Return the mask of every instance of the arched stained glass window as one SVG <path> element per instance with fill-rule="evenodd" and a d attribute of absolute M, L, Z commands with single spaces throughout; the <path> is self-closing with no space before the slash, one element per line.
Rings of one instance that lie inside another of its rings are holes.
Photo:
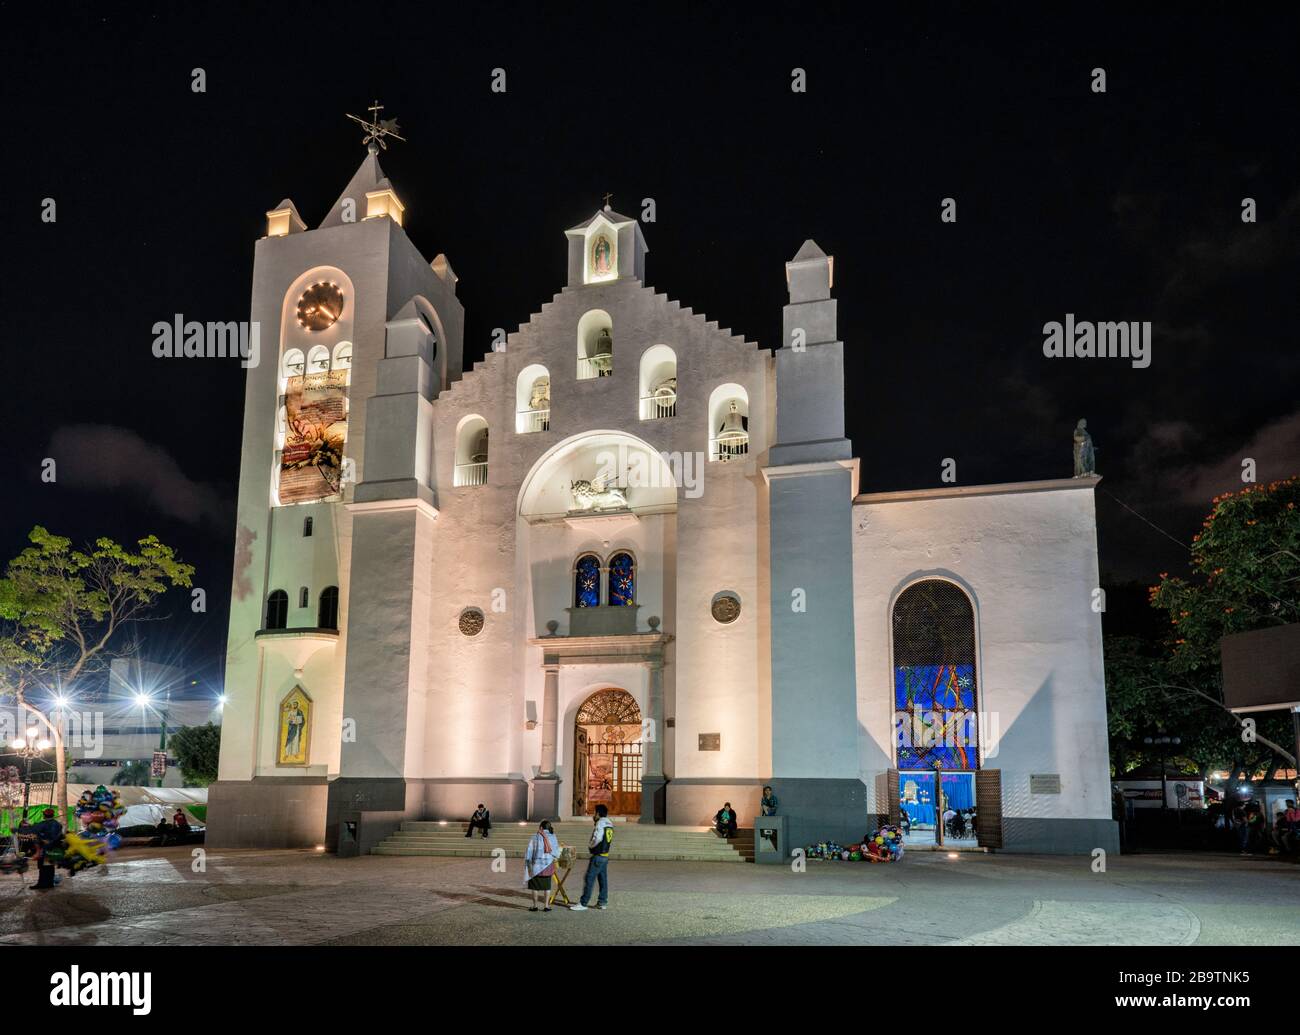
<path fill-rule="evenodd" d="M 897 765 L 898 769 L 934 769 L 973 770 L 979 767 L 974 613 L 970 600 L 958 586 L 943 579 L 929 579 L 914 584 L 900 595 L 893 609 L 893 666 Z"/>
<path fill-rule="evenodd" d="M 609 568 L 609 602 L 611 606 L 632 606 L 635 602 L 635 562 L 631 555 L 625 552 L 619 552 L 611 558 Z"/>
<path fill-rule="evenodd" d="M 580 557 L 575 566 L 575 606 L 581 608 L 600 606 L 600 561 L 596 556 L 588 554 Z"/>

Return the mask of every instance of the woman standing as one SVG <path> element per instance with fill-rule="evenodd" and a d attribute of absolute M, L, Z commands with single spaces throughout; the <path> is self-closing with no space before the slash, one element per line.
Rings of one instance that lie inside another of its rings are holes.
<path fill-rule="evenodd" d="M 542 911 L 551 911 L 548 899 L 556 862 L 560 848 L 550 820 L 545 820 L 539 826 L 538 831 L 529 839 L 524 858 L 526 884 L 532 894 L 533 904 L 529 911 L 538 911 L 538 895 L 542 896 Z"/>

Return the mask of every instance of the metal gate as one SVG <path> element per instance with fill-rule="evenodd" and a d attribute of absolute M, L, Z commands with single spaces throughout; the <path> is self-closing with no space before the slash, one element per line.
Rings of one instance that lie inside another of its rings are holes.
<path fill-rule="evenodd" d="M 640 743 L 605 742 L 587 744 L 587 792 L 584 811 L 589 815 L 594 813 L 595 806 L 603 802 L 613 815 L 639 815 L 641 811 L 641 789 L 642 755 Z"/>

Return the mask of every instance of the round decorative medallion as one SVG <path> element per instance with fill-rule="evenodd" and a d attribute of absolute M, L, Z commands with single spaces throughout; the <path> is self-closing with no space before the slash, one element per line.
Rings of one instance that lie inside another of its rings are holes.
<path fill-rule="evenodd" d="M 721 624 L 729 624 L 735 621 L 740 615 L 741 605 L 739 598 L 733 594 L 723 592 L 714 597 L 711 607 L 712 617 Z"/>
<path fill-rule="evenodd" d="M 474 636 L 483 630 L 485 620 L 484 612 L 476 608 L 467 608 L 459 615 L 459 629 L 465 636 Z"/>

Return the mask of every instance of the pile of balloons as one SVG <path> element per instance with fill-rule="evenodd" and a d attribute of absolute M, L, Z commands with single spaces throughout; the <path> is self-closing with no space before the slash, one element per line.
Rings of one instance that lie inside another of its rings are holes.
<path fill-rule="evenodd" d="M 75 812 L 84 829 L 84 836 L 105 843 L 108 848 L 116 849 L 121 842 L 116 830 L 120 818 L 126 811 L 118 791 L 99 785 L 93 790 L 84 791 L 76 804 Z"/>
<path fill-rule="evenodd" d="M 865 855 L 872 862 L 894 862 L 901 859 L 904 851 L 903 835 L 899 826 L 885 825 L 880 828 L 862 844 Z"/>
<path fill-rule="evenodd" d="M 855 861 L 888 862 L 898 861 L 903 855 L 903 837 L 900 827 L 885 825 L 859 843 L 844 845 L 831 841 L 810 845 L 805 848 L 805 858 L 832 861 Z"/>

